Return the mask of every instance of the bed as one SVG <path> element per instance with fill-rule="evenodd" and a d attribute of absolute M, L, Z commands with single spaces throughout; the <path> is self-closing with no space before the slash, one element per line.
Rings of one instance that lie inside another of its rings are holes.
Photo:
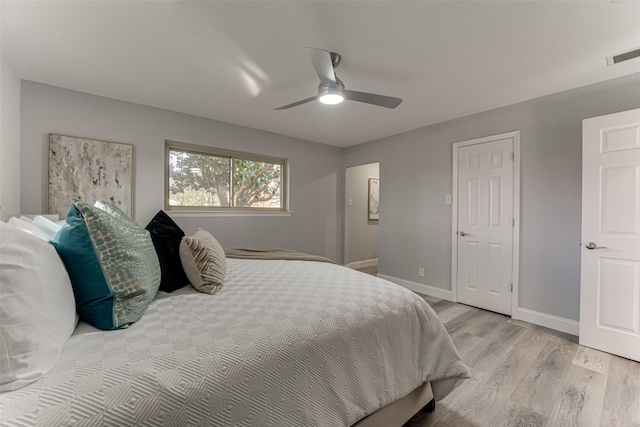
<path fill-rule="evenodd" d="M 189 237 L 161 210 L 144 230 L 109 201 L 97 201 L 94 206 L 74 198 L 63 226 L 42 218 L 9 219 L 11 224 L 0 223 L 0 426 L 400 426 L 424 406 L 443 398 L 470 374 L 436 314 L 420 296 L 393 283 L 335 264 L 329 259 L 283 250 L 224 250 L 209 232 L 200 228 Z"/>
<path fill-rule="evenodd" d="M 329 426 L 376 425 L 375 412 L 409 396 L 415 406 L 433 395 L 438 401 L 469 374 L 439 319 L 421 297 L 395 284 L 337 265 L 317 262 L 228 259 L 225 287 L 215 295 L 202 294 L 188 287 L 171 294 L 159 292 L 141 319 L 126 330 L 100 331 L 81 321 L 66 345 L 55 367 L 40 380 L 19 390 L 0 394 L 0 419 L 3 426 L 123 425 L 248 425 L 324 425 Z"/>

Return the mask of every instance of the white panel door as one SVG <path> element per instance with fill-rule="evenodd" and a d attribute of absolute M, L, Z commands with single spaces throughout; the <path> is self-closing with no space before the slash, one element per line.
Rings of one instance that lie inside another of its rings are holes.
<path fill-rule="evenodd" d="M 513 233 L 513 137 L 458 148 L 458 242 L 457 297 L 459 302 L 501 313 L 511 315 L 511 292 Z"/>
<path fill-rule="evenodd" d="M 583 127 L 582 236 L 580 325 L 580 344 L 635 360 L 640 362 L 640 109 L 584 120 Z"/>

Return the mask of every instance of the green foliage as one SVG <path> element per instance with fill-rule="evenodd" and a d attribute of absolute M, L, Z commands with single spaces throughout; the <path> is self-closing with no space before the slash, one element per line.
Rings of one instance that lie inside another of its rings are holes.
<path fill-rule="evenodd" d="M 169 168 L 170 206 L 177 206 L 268 207 L 280 207 L 281 165 L 264 162 L 228 158 L 211 155 L 190 153 L 176 150 L 170 150 Z M 233 205 L 230 204 L 229 196 L 230 192 L 230 170 L 233 164 Z"/>
<path fill-rule="evenodd" d="M 277 164 L 237 159 L 234 159 L 234 206 L 241 207 L 265 206 L 265 202 L 271 202 L 277 194 L 278 208 L 279 206 L 279 198 L 281 171 L 281 166 Z"/>

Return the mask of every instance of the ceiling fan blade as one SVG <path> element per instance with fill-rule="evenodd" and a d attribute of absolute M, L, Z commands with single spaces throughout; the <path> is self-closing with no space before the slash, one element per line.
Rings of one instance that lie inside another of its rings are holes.
<path fill-rule="evenodd" d="M 326 86 L 335 87 L 336 81 L 335 73 L 333 67 L 330 53 L 326 50 L 310 47 L 306 47 L 307 54 L 322 84 Z"/>
<path fill-rule="evenodd" d="M 299 105 L 313 101 L 317 99 L 317 95 L 309 98 L 296 102 L 277 108 L 274 109 L 277 110 L 283 110 L 298 106 Z"/>
<path fill-rule="evenodd" d="M 366 103 L 383 107 L 393 109 L 397 107 L 403 100 L 399 98 L 392 97 L 369 93 L 348 90 L 344 90 L 344 98 L 349 100 Z"/>

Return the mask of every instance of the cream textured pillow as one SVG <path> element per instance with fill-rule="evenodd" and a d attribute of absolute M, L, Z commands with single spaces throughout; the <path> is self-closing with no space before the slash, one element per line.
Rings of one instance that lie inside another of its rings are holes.
<path fill-rule="evenodd" d="M 209 294 L 215 294 L 220 290 L 225 278 L 226 272 L 226 258 L 223 249 L 216 239 L 208 232 L 203 229 L 199 228 L 193 236 L 186 236 L 182 238 L 179 249 L 180 257 L 184 270 L 190 282 L 195 289 L 201 292 Z"/>

